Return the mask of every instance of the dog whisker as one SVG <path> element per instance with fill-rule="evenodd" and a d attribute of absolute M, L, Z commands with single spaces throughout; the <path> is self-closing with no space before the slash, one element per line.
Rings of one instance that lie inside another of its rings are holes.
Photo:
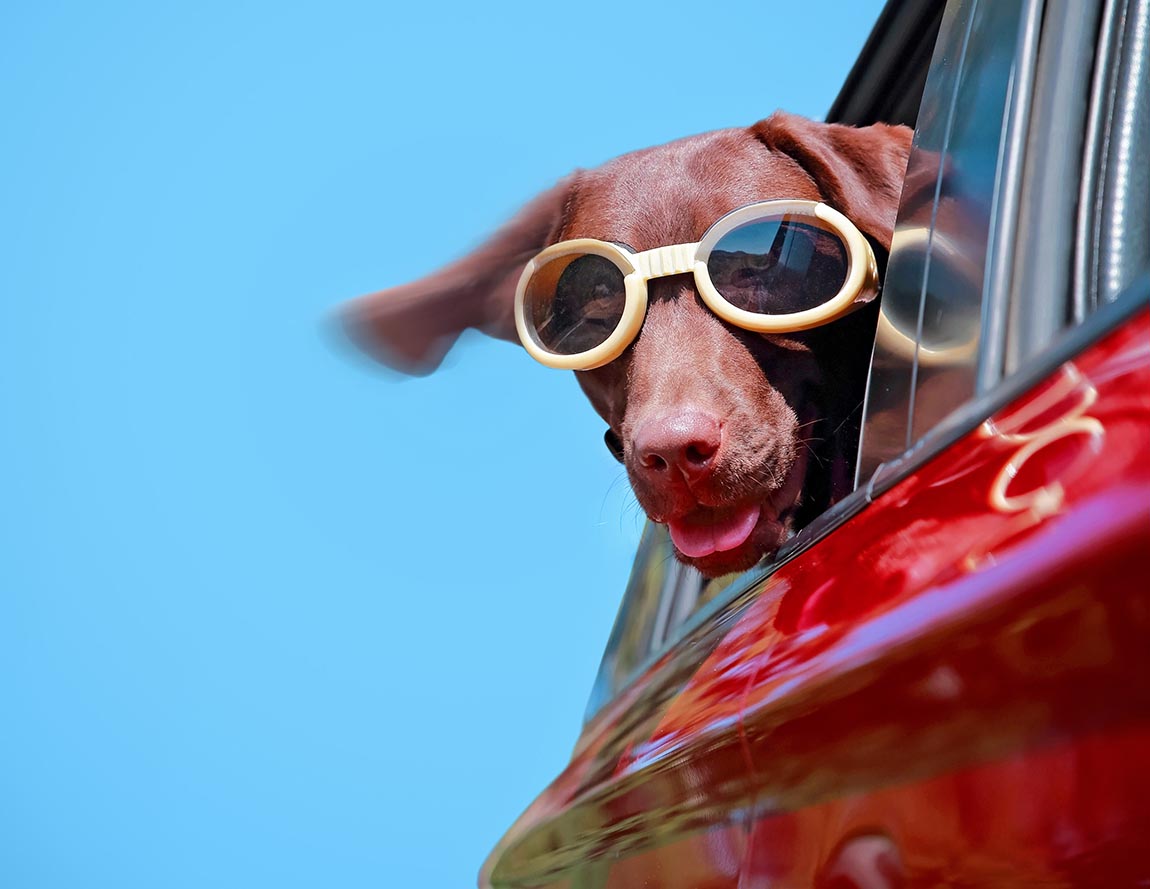
<path fill-rule="evenodd" d="M 804 446 L 807 450 L 813 459 L 817 462 L 820 467 L 826 467 L 826 462 L 810 444 L 812 442 L 817 443 L 825 441 L 825 439 L 816 437 L 796 440 L 796 443 Z"/>

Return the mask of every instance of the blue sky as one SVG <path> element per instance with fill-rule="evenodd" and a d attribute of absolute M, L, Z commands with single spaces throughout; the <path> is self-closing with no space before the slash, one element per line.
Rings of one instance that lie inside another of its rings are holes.
<path fill-rule="evenodd" d="M 469 886 L 497 837 L 566 763 L 642 526 L 620 470 L 601 442 L 603 428 L 570 375 L 536 366 L 517 347 L 467 336 L 436 376 L 404 381 L 346 349 L 327 322 L 341 300 L 418 277 L 467 250 L 534 194 L 573 168 L 696 131 L 751 123 L 777 107 L 821 117 L 863 43 L 881 3 L 811 0 L 801 3 L 502 5 L 487 7 L 368 3 L 8 4 L 0 15 L 0 86 L 4 112 L 0 320 L 0 885 L 14 888 Z"/>

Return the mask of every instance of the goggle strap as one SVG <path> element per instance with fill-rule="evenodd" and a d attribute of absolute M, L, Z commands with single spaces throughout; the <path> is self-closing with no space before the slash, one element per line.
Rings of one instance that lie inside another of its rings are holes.
<path fill-rule="evenodd" d="M 666 276 L 693 273 L 695 269 L 695 260 L 699 245 L 698 243 L 688 243 L 660 247 L 634 254 L 630 257 L 634 264 L 638 273 L 644 281 Z"/>

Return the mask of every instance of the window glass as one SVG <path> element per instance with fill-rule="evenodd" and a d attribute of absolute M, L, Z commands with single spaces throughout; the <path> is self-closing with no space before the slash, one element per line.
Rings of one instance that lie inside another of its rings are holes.
<path fill-rule="evenodd" d="M 585 714 L 589 719 L 648 663 L 677 634 L 692 615 L 704 616 L 708 605 L 718 602 L 719 594 L 737 585 L 745 589 L 756 575 L 752 572 L 708 581 L 693 569 L 682 564 L 675 557 L 672 543 L 664 526 L 648 522 L 642 536 L 631 575 Z"/>
<path fill-rule="evenodd" d="M 949 412 L 973 397 L 975 391 L 986 261 L 998 175 L 1000 149 L 1023 8 L 1023 0 L 958 0 L 947 5 L 924 93 L 885 280 L 865 418 L 859 477 L 866 480 L 881 463 L 902 454 Z"/>
<path fill-rule="evenodd" d="M 952 0 L 946 9 L 927 80 L 883 291 L 882 313 L 869 394 L 861 470 L 863 479 L 882 461 L 900 455 L 941 417 L 974 396 L 979 344 L 981 304 L 1002 137 L 1024 0 Z M 711 582 L 677 562 L 664 527 L 648 524 L 586 713 L 589 719 L 683 633 L 718 610 L 738 608 L 763 569 Z"/>

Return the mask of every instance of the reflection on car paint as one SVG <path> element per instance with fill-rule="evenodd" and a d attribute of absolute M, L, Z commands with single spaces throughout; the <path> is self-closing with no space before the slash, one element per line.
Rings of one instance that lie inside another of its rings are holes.
<path fill-rule="evenodd" d="M 989 505 L 1001 513 L 1032 513 L 1036 521 L 1059 511 L 1065 498 L 1064 484 L 1084 469 L 1085 464 L 1100 453 L 1104 427 L 1100 420 L 1086 413 L 1098 398 L 1097 389 L 1080 374 L 1073 362 L 1065 364 L 1051 386 L 1018 416 L 987 420 L 979 431 L 988 438 L 1016 447 L 993 481 L 989 494 Z M 1027 479 L 1026 469 L 1033 467 L 1054 467 L 1049 478 L 1029 479 L 1030 484 L 1023 483 L 1019 478 Z M 1071 452 L 1070 460 L 1066 465 L 1056 464 L 1052 456 L 1055 449 Z M 1031 423 L 1032 419 L 1049 411 L 1054 413 L 1041 425 Z M 1047 402 L 1054 402 L 1053 408 L 1048 408 Z"/>

